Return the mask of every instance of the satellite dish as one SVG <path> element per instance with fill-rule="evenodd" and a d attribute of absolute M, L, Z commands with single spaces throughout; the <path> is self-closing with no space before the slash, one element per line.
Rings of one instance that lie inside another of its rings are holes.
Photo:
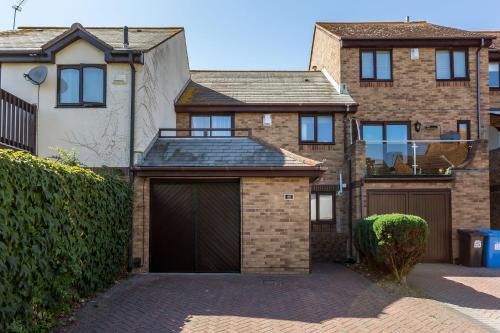
<path fill-rule="evenodd" d="M 24 74 L 25 79 L 29 81 L 33 84 L 38 86 L 42 84 L 46 79 L 48 72 L 47 67 L 45 66 L 37 66 L 29 71 L 27 74 Z"/>

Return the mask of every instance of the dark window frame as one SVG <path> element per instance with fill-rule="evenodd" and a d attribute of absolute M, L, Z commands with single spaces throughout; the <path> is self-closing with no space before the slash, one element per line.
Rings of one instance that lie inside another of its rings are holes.
<path fill-rule="evenodd" d="M 336 140 L 335 139 L 335 113 L 319 113 L 315 114 L 307 113 L 300 113 L 298 118 L 299 136 L 299 144 L 324 145 L 334 145 Z M 332 117 L 332 142 L 318 142 L 318 124 L 317 117 L 328 116 Z M 314 140 L 302 140 L 302 117 L 314 117 Z"/>
<path fill-rule="evenodd" d="M 231 119 L 231 128 L 235 127 L 234 113 L 220 112 L 215 112 L 211 113 L 190 113 L 189 118 L 189 128 L 192 129 L 192 118 L 195 117 L 210 117 L 210 124 L 209 128 L 212 128 L 212 116 L 229 116 Z M 230 136 L 229 137 L 231 137 L 235 136 L 235 131 L 232 130 L 228 132 L 230 132 Z M 229 136 L 215 136 L 209 135 L 209 137 L 227 137 Z M 211 135 L 213 131 L 220 131 L 216 129 L 215 129 L 211 131 L 209 131 Z M 190 132 L 191 137 L 192 136 L 192 132 L 200 131 L 198 130 L 194 130 Z M 205 137 L 205 135 L 202 136 Z"/>
<path fill-rule="evenodd" d="M 332 223 L 332 224 L 336 222 L 336 193 L 331 191 L 324 191 L 319 190 L 315 191 L 311 191 L 310 204 L 310 210 L 311 212 L 312 204 L 312 195 L 316 193 L 316 220 L 312 220 L 311 215 L 310 213 L 309 215 L 309 219 L 311 224 L 318 223 L 318 224 L 325 223 Z M 332 197 L 332 219 L 320 219 L 320 213 L 319 215 L 320 209 L 320 202 L 319 198 L 321 194 L 326 195 L 331 195 Z"/>
<path fill-rule="evenodd" d="M 107 66 L 104 64 L 80 64 L 76 65 L 57 65 L 57 107 L 60 108 L 87 108 L 106 107 L 107 93 Z M 98 68 L 103 70 L 103 102 L 83 102 L 83 72 L 84 68 Z M 79 103 L 61 103 L 60 98 L 60 90 L 61 86 L 60 82 L 61 78 L 61 71 L 67 69 L 75 69 L 79 71 Z"/>
<path fill-rule="evenodd" d="M 393 50 L 384 48 L 377 48 L 373 49 L 359 49 L 359 75 L 360 81 L 365 82 L 393 82 Z M 389 51 L 390 57 L 390 79 L 377 79 L 377 59 L 376 55 L 377 51 Z M 374 77 L 372 78 L 363 78 L 363 74 L 362 69 L 363 68 L 362 55 L 364 53 L 372 53 L 373 59 L 373 64 L 372 62 L 373 67 Z"/>
<path fill-rule="evenodd" d="M 499 81 L 499 86 L 489 86 L 489 89 L 492 90 L 496 91 L 500 90 L 500 60 L 498 61 L 490 61 L 489 64 L 495 63 L 499 65 L 498 77 Z M 489 82 L 489 69 L 488 71 L 488 84 Z"/>
<path fill-rule="evenodd" d="M 467 126 L 467 136 L 466 140 L 471 140 L 471 121 L 469 120 L 457 120 L 457 133 L 461 134 L 460 133 L 460 125 L 462 124 L 466 124 Z"/>
<path fill-rule="evenodd" d="M 435 77 L 436 81 L 470 81 L 469 64 L 469 48 L 461 48 L 451 47 L 449 48 L 436 48 L 435 53 Z M 438 51 L 448 51 L 450 56 L 450 79 L 439 79 L 437 76 L 437 55 Z M 464 50 L 465 54 L 465 67 L 466 77 L 461 77 L 455 78 L 454 73 L 454 52 L 459 52 Z"/>
<path fill-rule="evenodd" d="M 382 126 L 382 133 L 383 137 L 382 140 L 387 140 L 387 125 L 407 125 L 408 130 L 407 131 L 407 140 L 411 140 L 412 135 L 411 131 L 412 127 L 411 125 L 411 121 L 362 121 L 361 124 L 360 128 L 361 132 L 361 138 L 364 142 L 365 141 L 364 136 L 364 125 L 368 125 L 377 126 L 377 125 Z"/>

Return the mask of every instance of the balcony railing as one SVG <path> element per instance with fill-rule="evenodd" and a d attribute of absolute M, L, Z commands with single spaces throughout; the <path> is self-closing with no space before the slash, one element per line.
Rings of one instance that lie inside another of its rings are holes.
<path fill-rule="evenodd" d="M 366 174 L 368 177 L 387 176 L 444 176 L 451 175 L 452 169 L 462 164 L 467 160 L 472 144 L 472 140 L 408 140 L 404 141 L 366 141 Z"/>
<path fill-rule="evenodd" d="M 1 89 L 0 90 L 0 146 L 24 150 L 35 153 L 36 149 L 36 105 L 31 104 Z"/>

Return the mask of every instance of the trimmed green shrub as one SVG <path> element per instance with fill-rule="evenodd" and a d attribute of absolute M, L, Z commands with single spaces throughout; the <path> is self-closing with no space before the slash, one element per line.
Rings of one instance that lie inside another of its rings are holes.
<path fill-rule="evenodd" d="M 426 221 L 420 217 L 411 215 L 399 214 L 388 214 L 384 215 L 372 216 L 359 220 L 354 228 L 355 238 L 355 245 L 359 252 L 362 259 L 374 266 L 384 269 L 392 273 L 399 282 L 406 283 L 406 276 L 416 264 L 421 256 L 424 254 L 429 233 L 429 229 Z"/>
<path fill-rule="evenodd" d="M 33 331 L 50 322 L 60 312 L 68 309 L 72 301 L 109 286 L 125 270 L 127 251 L 131 227 L 131 190 L 129 184 L 116 177 L 99 175 L 89 170 L 76 166 L 69 166 L 23 153 L 10 150 L 0 150 L 0 331 Z"/>

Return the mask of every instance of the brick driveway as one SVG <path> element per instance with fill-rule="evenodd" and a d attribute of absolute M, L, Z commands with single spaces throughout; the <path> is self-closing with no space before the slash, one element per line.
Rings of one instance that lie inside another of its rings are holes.
<path fill-rule="evenodd" d="M 462 313 L 479 321 L 488 326 L 493 330 L 500 332 L 500 269 L 472 268 L 455 265 L 445 264 L 419 264 L 409 276 L 408 283 L 428 296 L 449 306 Z"/>
<path fill-rule="evenodd" d="M 301 276 L 267 275 L 139 275 L 121 283 L 85 306 L 77 313 L 74 325 L 55 331 L 60 332 L 274 332 L 477 332 L 487 331 L 487 327 L 453 309 L 434 300 L 407 297 L 401 298 L 387 293 L 363 277 L 342 266 L 330 264 L 315 267 L 314 274 Z"/>

